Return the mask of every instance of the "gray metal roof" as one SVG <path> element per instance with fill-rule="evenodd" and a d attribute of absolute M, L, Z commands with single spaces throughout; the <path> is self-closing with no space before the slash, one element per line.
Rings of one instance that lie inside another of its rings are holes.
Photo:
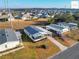
<path fill-rule="evenodd" d="M 17 37 L 15 33 L 12 29 L 7 29 L 5 30 L 7 39 L 8 43 L 10 41 L 18 41 Z"/>
<path fill-rule="evenodd" d="M 2 44 L 8 42 L 14 41 L 18 41 L 20 39 L 17 39 L 15 32 L 11 29 L 1 29 L 0 32 L 0 44 Z"/>
<path fill-rule="evenodd" d="M 65 29 L 64 28 L 60 26 L 55 24 L 51 24 L 50 26 L 56 29 L 63 30 L 61 29 Z"/>

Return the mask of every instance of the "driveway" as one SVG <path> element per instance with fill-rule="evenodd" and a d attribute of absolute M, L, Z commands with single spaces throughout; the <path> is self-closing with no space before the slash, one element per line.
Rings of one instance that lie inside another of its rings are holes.
<path fill-rule="evenodd" d="M 63 51 L 67 49 L 68 48 L 57 41 L 57 40 L 50 36 L 47 37 L 47 38 L 58 47 L 59 47 L 61 51 Z"/>

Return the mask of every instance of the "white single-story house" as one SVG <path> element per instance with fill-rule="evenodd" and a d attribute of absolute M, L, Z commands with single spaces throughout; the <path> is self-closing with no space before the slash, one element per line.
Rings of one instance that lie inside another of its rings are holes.
<path fill-rule="evenodd" d="M 7 50 L 12 49 L 18 46 L 19 46 L 19 44 L 20 42 L 15 33 L 16 32 L 11 29 L 0 29 L 0 52 L 2 52 Z"/>
<path fill-rule="evenodd" d="M 22 20 L 31 20 L 32 16 L 31 17 L 31 13 L 26 13 L 28 14 L 24 14 L 22 17 Z"/>
<path fill-rule="evenodd" d="M 70 30 L 66 27 L 62 27 L 56 24 L 51 24 L 45 27 L 47 28 L 45 29 L 54 31 L 58 34 L 61 34 L 69 31 Z"/>
<path fill-rule="evenodd" d="M 78 24 L 76 23 L 68 23 L 69 26 L 71 30 L 78 29 Z"/>
<path fill-rule="evenodd" d="M 24 30 L 24 31 L 32 40 L 33 41 L 35 42 L 46 38 L 46 35 L 50 35 L 53 34 L 48 31 L 40 27 L 36 26 L 27 26 L 29 27 L 25 27 Z"/>
<path fill-rule="evenodd" d="M 64 22 L 60 22 L 56 24 L 59 25 L 59 26 L 69 28 L 71 30 L 78 29 L 78 24 L 76 23 L 68 23 Z"/>
<path fill-rule="evenodd" d="M 65 22 L 60 22 L 56 24 L 62 27 L 68 27 L 69 28 L 68 24 Z"/>
<path fill-rule="evenodd" d="M 15 19 L 11 13 L 9 13 L 8 16 L 8 21 L 14 21 Z"/>

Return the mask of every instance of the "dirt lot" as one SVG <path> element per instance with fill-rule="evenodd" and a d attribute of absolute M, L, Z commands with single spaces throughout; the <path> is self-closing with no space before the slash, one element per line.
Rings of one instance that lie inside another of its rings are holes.
<path fill-rule="evenodd" d="M 79 29 L 75 30 L 73 30 L 68 34 L 66 36 L 74 40 L 79 41 Z"/>
<path fill-rule="evenodd" d="M 0 22 L 0 28 L 10 28 L 12 26 L 14 30 L 15 29 L 22 29 L 27 26 L 34 24 L 34 21 L 28 21 L 18 20 L 14 20 L 16 21 L 6 22 Z M 12 22 L 12 25 L 11 24 Z"/>
<path fill-rule="evenodd" d="M 22 29 L 27 26 L 34 24 L 37 22 L 46 22 L 48 20 L 46 19 L 40 19 L 33 21 L 24 21 L 20 19 L 16 19 L 15 21 L 7 22 L 0 22 L 0 28 L 9 28 L 13 27 L 13 29 Z M 12 25 L 11 26 L 11 24 L 12 24 Z"/>

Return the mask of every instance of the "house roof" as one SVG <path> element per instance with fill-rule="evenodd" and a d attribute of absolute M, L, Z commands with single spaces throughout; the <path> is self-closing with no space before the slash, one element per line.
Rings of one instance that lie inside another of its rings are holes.
<path fill-rule="evenodd" d="M 60 27 L 68 27 L 77 26 L 77 24 L 75 23 L 71 23 L 61 22 L 57 24 L 62 26 Z"/>
<path fill-rule="evenodd" d="M 50 26 L 56 29 L 60 29 L 59 30 L 65 29 L 64 28 L 55 24 L 51 24 Z"/>
<path fill-rule="evenodd" d="M 19 39 L 17 39 L 16 33 L 11 29 L 5 29 L 7 40 L 8 42 L 13 41 L 19 41 Z"/>
<path fill-rule="evenodd" d="M 68 24 L 73 26 L 77 26 L 77 23 L 68 23 Z"/>
<path fill-rule="evenodd" d="M 0 44 L 6 43 L 7 42 L 18 41 L 17 37 L 16 36 L 16 35 L 12 29 L 0 29 Z"/>
<path fill-rule="evenodd" d="M 26 30 L 30 33 L 28 34 L 34 34 L 40 32 L 31 26 L 29 26 L 24 29 Z"/>
<path fill-rule="evenodd" d="M 7 18 L 8 18 L 8 15 L 2 15 L 4 16 L 0 16 L 0 19 Z"/>
<path fill-rule="evenodd" d="M 68 23 L 64 22 L 60 22 L 56 24 L 61 25 L 61 27 L 66 26 L 68 27 L 69 26 Z"/>

